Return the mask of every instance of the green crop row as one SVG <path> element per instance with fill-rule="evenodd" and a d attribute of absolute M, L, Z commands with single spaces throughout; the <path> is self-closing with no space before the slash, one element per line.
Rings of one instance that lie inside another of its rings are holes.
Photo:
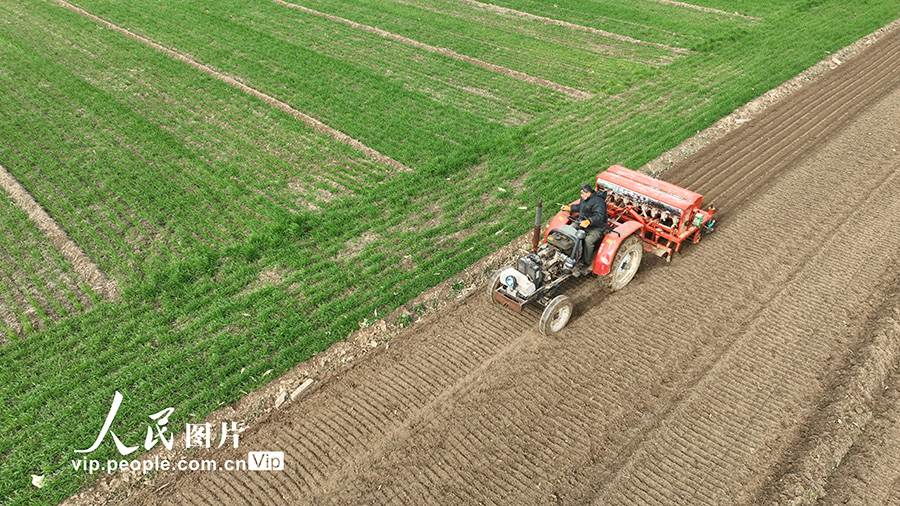
<path fill-rule="evenodd" d="M 491 71 L 364 30 L 349 24 L 271 2 L 249 3 L 233 1 L 216 3 L 216 8 L 229 16 L 231 22 L 256 30 L 265 31 L 285 43 L 311 49 L 322 55 L 348 62 L 370 73 L 385 76 L 405 89 L 418 91 L 437 102 L 451 106 L 460 111 L 472 112 L 488 120 L 509 124 L 518 124 L 526 122 L 536 115 L 566 103 L 566 97 L 558 93 L 532 84 L 510 79 Z"/>
<path fill-rule="evenodd" d="M 233 21 L 227 3 L 172 0 L 165 3 L 143 0 L 125 3 L 102 0 L 89 0 L 78 4 L 96 15 L 141 34 L 224 72 L 237 75 L 247 84 L 317 118 L 371 147 L 409 166 L 435 169 L 437 158 L 448 156 L 503 133 L 506 129 L 497 122 L 434 100 L 426 93 L 405 87 L 390 76 L 380 72 L 374 73 L 349 60 L 324 54 L 310 47 L 286 40 L 265 28 Z M 284 16 L 296 16 L 293 10 L 272 3 L 281 10 Z M 314 17 L 316 23 L 323 23 L 322 18 Z M 269 7 L 265 2 L 258 7 Z"/>
<path fill-rule="evenodd" d="M 731 13 L 737 8 L 741 10 L 740 15 L 731 15 L 695 9 L 690 7 L 652 1 L 636 2 L 629 0 L 607 0 L 600 2 L 587 2 L 580 0 L 488 0 L 483 3 L 520 11 L 603 30 L 647 42 L 688 49 L 692 49 L 701 41 L 727 34 L 731 34 L 759 23 L 757 19 L 749 19 L 748 16 L 756 16 L 757 2 L 743 2 L 737 6 L 734 2 L 720 2 L 727 4 L 717 9 Z M 706 4 L 710 2 L 686 2 L 695 5 Z"/>
<path fill-rule="evenodd" d="M 326 195 L 382 182 L 389 173 L 346 145 L 323 137 L 284 114 L 159 53 L 134 51 L 142 45 L 112 32 L 96 30 L 95 23 L 56 7 L 38 4 L 50 11 L 43 16 L 10 5 L 0 11 L 0 19 L 15 19 L 16 33 L 0 32 L 0 39 L 8 42 L 3 58 L 19 72 L 0 74 L 2 116 L 0 150 L 9 168 L 37 196 L 53 196 L 41 201 L 101 266 L 121 278 L 145 271 L 143 264 L 159 256 L 161 264 L 199 245 L 212 246 L 231 243 L 281 215 L 327 204 Z M 69 16 L 73 25 L 54 21 L 48 14 Z"/>
<path fill-rule="evenodd" d="M 316 10 L 373 26 L 438 47 L 446 47 L 465 55 L 589 92 L 611 94 L 626 88 L 632 82 L 646 77 L 654 67 L 666 64 L 677 56 L 671 50 L 619 40 L 594 33 L 551 24 L 538 20 L 498 14 L 465 3 L 436 0 L 424 2 L 388 2 L 383 0 L 339 1 L 310 0 L 297 3 Z M 610 80 L 609 75 L 615 75 L 617 80 Z"/>

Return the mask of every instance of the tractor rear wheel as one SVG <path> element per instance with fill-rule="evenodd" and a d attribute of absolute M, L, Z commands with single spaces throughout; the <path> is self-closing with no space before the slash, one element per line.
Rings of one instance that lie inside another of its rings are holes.
<path fill-rule="evenodd" d="M 487 301 L 492 304 L 501 304 L 495 300 L 493 294 L 495 290 L 499 287 L 501 282 L 500 278 L 500 274 L 509 267 L 505 266 L 499 269 L 493 274 L 488 283 L 486 290 Z"/>
<path fill-rule="evenodd" d="M 573 312 L 573 304 L 567 296 L 563 295 L 559 295 L 550 301 L 544 310 L 540 318 L 539 329 L 542 335 L 555 334 L 565 327 L 569 320 Z"/>
<path fill-rule="evenodd" d="M 640 265 L 643 253 L 643 245 L 641 239 L 633 235 L 628 237 L 620 244 L 610 268 L 610 272 L 606 275 L 598 277 L 602 286 L 606 288 L 610 291 L 616 291 L 625 287 L 634 277 Z"/>

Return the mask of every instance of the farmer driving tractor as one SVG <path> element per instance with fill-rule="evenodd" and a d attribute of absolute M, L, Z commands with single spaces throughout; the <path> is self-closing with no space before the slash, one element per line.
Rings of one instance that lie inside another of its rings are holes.
<path fill-rule="evenodd" d="M 584 241 L 585 246 L 582 258 L 582 266 L 588 270 L 592 267 L 593 259 L 597 247 L 602 239 L 607 226 L 606 197 L 606 192 L 596 192 L 589 184 L 585 184 L 580 187 L 581 199 L 572 205 L 562 205 L 561 210 L 573 213 L 578 213 L 579 220 L 578 225 L 585 230 L 586 234 Z"/>
<path fill-rule="evenodd" d="M 526 306 L 535 305 L 543 308 L 538 326 L 539 331 L 545 335 L 555 334 L 564 328 L 575 312 L 573 299 L 557 293 L 568 280 L 591 274 L 607 292 L 615 292 L 624 288 L 630 283 L 639 269 L 644 252 L 650 252 L 667 260 L 686 242 L 697 243 L 703 234 L 712 232 L 714 208 L 702 209 L 703 195 L 616 164 L 598 174 L 595 185 L 587 184 L 581 186 L 580 199 L 569 205 L 563 205 L 547 226 L 543 242 L 540 242 L 541 205 L 536 208 L 533 250 L 494 272 L 487 285 L 486 293 L 488 302 L 505 306 L 521 313 Z M 611 197 L 607 203 L 607 191 Z"/>

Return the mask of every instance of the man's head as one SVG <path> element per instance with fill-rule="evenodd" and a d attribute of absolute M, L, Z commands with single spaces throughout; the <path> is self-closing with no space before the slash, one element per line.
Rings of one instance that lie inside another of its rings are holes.
<path fill-rule="evenodd" d="M 581 196 L 582 198 L 586 198 L 590 196 L 593 192 L 593 188 L 588 184 L 585 184 L 580 187 Z"/>

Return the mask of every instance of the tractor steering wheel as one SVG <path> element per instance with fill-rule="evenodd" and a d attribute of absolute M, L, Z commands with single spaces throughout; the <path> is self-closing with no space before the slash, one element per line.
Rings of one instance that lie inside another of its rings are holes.
<path fill-rule="evenodd" d="M 578 230 L 583 230 L 586 228 L 581 226 L 581 221 L 583 221 L 579 219 L 579 213 L 571 213 L 570 211 L 569 217 L 569 221 L 571 226 L 572 226 Z"/>

